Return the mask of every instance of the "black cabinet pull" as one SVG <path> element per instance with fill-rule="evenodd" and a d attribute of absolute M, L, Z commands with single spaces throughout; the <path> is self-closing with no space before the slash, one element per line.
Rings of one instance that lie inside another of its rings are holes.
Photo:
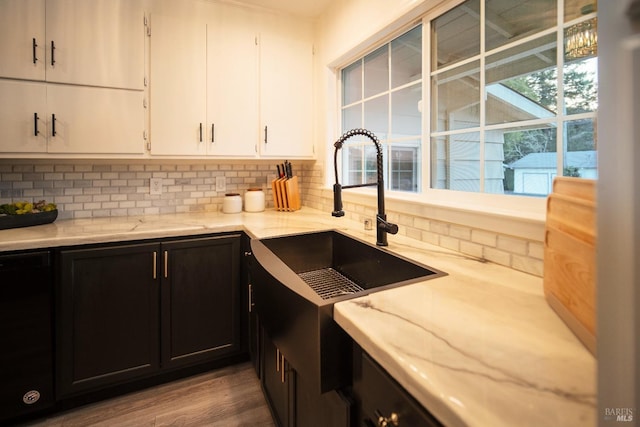
<path fill-rule="evenodd" d="M 211 128 L 211 143 L 214 143 L 215 141 L 215 125 L 216 124 L 212 123 Z"/>
<path fill-rule="evenodd" d="M 37 113 L 38 112 L 34 113 L 34 136 L 38 136 L 39 132 L 38 127 L 38 120 L 39 118 Z"/>
<path fill-rule="evenodd" d="M 203 140 L 203 128 L 202 123 L 200 123 L 199 128 L 199 142 L 202 142 Z"/>
<path fill-rule="evenodd" d="M 51 42 L 51 66 L 54 66 L 55 62 L 55 45 L 53 39 Z"/>
<path fill-rule="evenodd" d="M 268 128 L 269 127 L 265 126 L 264 131 L 264 143 L 267 144 L 268 142 Z"/>
<path fill-rule="evenodd" d="M 56 119 L 55 114 L 52 114 L 52 136 L 55 137 L 57 132 L 56 131 Z"/>
<path fill-rule="evenodd" d="M 32 41 L 32 52 L 33 64 L 37 64 L 36 63 L 38 59 L 36 53 L 36 49 L 38 45 L 37 46 L 36 38 L 33 38 Z"/>

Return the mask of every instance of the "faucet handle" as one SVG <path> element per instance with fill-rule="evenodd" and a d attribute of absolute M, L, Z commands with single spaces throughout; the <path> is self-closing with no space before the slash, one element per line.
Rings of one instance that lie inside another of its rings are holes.
<path fill-rule="evenodd" d="M 397 225 L 389 222 L 384 218 L 383 218 L 379 215 L 375 218 L 377 218 L 377 224 L 378 228 L 382 229 L 386 232 L 390 234 L 397 234 L 399 229 Z"/>

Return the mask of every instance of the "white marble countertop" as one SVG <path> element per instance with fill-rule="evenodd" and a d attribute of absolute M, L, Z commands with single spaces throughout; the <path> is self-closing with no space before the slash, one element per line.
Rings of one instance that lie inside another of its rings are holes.
<path fill-rule="evenodd" d="M 372 294 L 335 305 L 334 319 L 412 395 L 447 426 L 593 426 L 597 425 L 596 361 L 547 304 L 544 298 L 541 279 L 490 263 L 484 263 L 451 251 L 401 236 L 389 236 L 389 250 L 446 272 L 448 276 Z M 5 251 L 245 230 L 251 235 L 259 238 L 287 234 L 336 228 L 371 243 L 375 243 L 375 231 L 364 231 L 362 225 L 343 218 L 337 219 L 324 212 L 304 208 L 300 211 L 229 214 L 207 213 L 67 220 L 62 220 L 46 225 L 0 231 L 0 252 Z"/>

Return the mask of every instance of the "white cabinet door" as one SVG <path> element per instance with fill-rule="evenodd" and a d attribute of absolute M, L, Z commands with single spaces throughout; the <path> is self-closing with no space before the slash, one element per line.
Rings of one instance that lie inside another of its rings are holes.
<path fill-rule="evenodd" d="M 260 40 L 260 114 L 261 118 L 260 153 L 262 157 L 313 157 L 312 126 L 312 115 L 313 89 L 312 85 L 313 67 L 312 39 L 308 26 L 279 19 L 269 24 L 268 30 L 261 33 Z"/>
<path fill-rule="evenodd" d="M 29 82 L 10 80 L 0 80 L 0 154 L 35 154 L 39 153 L 90 154 L 139 155 L 144 154 L 144 142 L 143 138 L 144 122 L 143 93 L 139 91 L 121 90 Z"/>
<path fill-rule="evenodd" d="M 144 154 L 144 141 L 143 137 L 144 123 L 143 92 L 137 91 L 62 85 L 47 85 L 47 99 L 48 113 L 46 117 L 48 133 L 48 153 L 84 154 Z"/>
<path fill-rule="evenodd" d="M 46 79 L 51 82 L 70 83 L 95 86 L 137 89 L 144 90 L 144 17 L 141 5 L 139 0 L 47 0 L 46 7 L 47 66 Z"/>
<path fill-rule="evenodd" d="M 0 0 L 0 77 L 21 78 L 33 80 L 45 80 L 45 13 L 44 0 Z"/>
<path fill-rule="evenodd" d="M 206 61 L 206 25 L 188 22 L 188 20 L 159 15 L 151 16 L 152 32 L 151 36 L 150 79 L 150 121 L 151 155 L 205 155 L 207 151 L 207 141 L 206 102 L 207 98 Z"/>
<path fill-rule="evenodd" d="M 208 97 L 207 107 L 208 145 L 208 154 L 229 157 L 255 157 L 257 153 L 258 125 L 258 71 L 257 64 L 258 56 L 256 36 L 252 22 L 256 16 L 245 9 L 221 5 L 214 10 L 215 17 L 207 27 L 208 50 L 207 55 L 207 75 Z"/>
<path fill-rule="evenodd" d="M 21 82 L 10 80 L 0 80 L 0 153 L 45 153 L 47 148 L 46 111 L 46 85 L 42 83 Z"/>

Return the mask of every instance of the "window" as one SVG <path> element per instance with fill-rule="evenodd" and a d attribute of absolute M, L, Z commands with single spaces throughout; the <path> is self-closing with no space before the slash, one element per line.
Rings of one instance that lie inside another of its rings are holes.
<path fill-rule="evenodd" d="M 421 169 L 422 125 L 422 26 L 420 25 L 355 62 L 342 70 L 342 99 L 341 108 L 343 132 L 356 128 L 365 128 L 374 132 L 382 144 L 386 187 L 393 190 L 413 192 L 419 192 L 421 188 L 422 173 Z M 344 185 L 376 182 L 376 149 L 369 139 L 355 137 L 346 141 L 342 151 L 342 168 Z"/>
<path fill-rule="evenodd" d="M 597 174 L 595 136 L 594 130 L 597 107 L 597 59 L 595 51 L 595 2 L 580 0 L 565 0 L 563 16 L 557 17 L 558 5 L 555 0 L 516 0 L 508 2 L 485 0 L 468 0 L 432 21 L 431 32 L 433 58 L 431 65 L 431 188 L 490 193 L 544 196 L 550 192 L 553 178 L 558 175 L 595 178 Z M 576 48 L 575 37 L 587 38 L 592 36 L 593 40 Z"/>
<path fill-rule="evenodd" d="M 341 70 L 341 127 L 343 132 L 353 128 L 363 127 L 375 132 L 383 146 L 386 187 L 392 190 L 420 193 L 424 187 L 482 193 L 544 196 L 550 192 L 553 178 L 559 175 L 597 178 L 597 166 L 595 133 L 597 108 L 596 0 L 467 0 L 440 16 L 424 19 L 423 23 L 349 65 Z M 375 181 L 375 149 L 369 140 L 350 138 L 342 150 L 342 175 L 345 184 L 357 184 Z M 429 100 L 422 101 L 423 82 L 428 82 Z M 430 34 L 428 47 L 422 36 L 423 24 Z M 428 68 L 423 70 L 423 59 Z"/>

